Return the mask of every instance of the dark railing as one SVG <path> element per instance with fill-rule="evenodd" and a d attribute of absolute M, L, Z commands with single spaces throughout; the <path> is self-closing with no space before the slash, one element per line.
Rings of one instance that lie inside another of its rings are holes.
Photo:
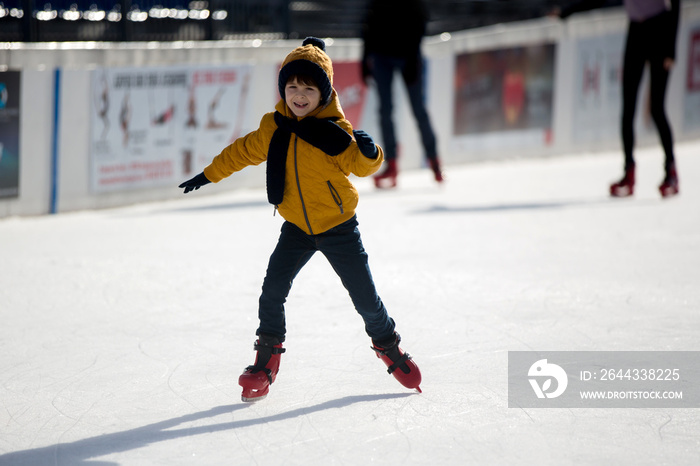
<path fill-rule="evenodd" d="M 368 0 L 327 0 L 305 1 L 281 0 L 0 0 L 0 42 L 107 41 L 145 41 L 218 40 L 251 36 L 277 38 L 297 38 L 309 35 L 340 38 L 360 36 Z M 430 12 L 431 20 L 427 29 L 430 35 L 543 16 L 555 6 L 566 2 L 556 0 L 429 0 L 425 2 Z M 607 3 L 612 6 L 621 4 L 622 0 L 612 0 Z"/>

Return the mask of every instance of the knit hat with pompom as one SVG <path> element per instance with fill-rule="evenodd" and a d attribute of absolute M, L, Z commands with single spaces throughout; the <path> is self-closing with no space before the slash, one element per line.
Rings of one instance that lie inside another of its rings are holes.
<path fill-rule="evenodd" d="M 279 74 L 278 83 L 280 95 L 284 100 L 285 96 L 285 87 L 288 80 L 291 76 L 298 75 L 303 75 L 311 77 L 316 83 L 319 88 L 321 95 L 321 105 L 325 105 L 330 100 L 333 90 L 333 68 L 331 59 L 325 52 L 325 42 L 321 39 L 313 37 L 308 37 L 303 41 L 302 46 L 296 48 L 287 56 L 282 64 Z"/>

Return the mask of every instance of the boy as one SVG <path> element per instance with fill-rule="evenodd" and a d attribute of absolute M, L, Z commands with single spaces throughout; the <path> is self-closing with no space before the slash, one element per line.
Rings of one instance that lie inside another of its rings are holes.
<path fill-rule="evenodd" d="M 243 401 L 256 401 L 265 397 L 278 372 L 286 331 L 284 305 L 294 278 L 317 250 L 323 253 L 341 279 L 365 325 L 365 331 L 372 340 L 372 348 L 402 385 L 420 391 L 421 374 L 414 361 L 399 348 L 400 338 L 376 290 L 357 226 L 355 211 L 359 195 L 347 175 L 368 176 L 377 171 L 383 160 L 383 152 L 364 131 L 355 131 L 345 118 L 333 86 L 333 64 L 325 51 L 325 42 L 316 38 L 308 38 L 285 58 L 279 73 L 278 84 L 281 99 L 275 107 L 276 112 L 263 115 L 259 129 L 235 141 L 221 152 L 203 172 L 180 185 L 187 193 L 211 182 L 217 182 L 246 167 L 267 161 L 267 192 L 269 201 L 285 220 L 277 245 L 270 258 L 259 301 L 259 327 L 254 348 L 257 352 L 254 365 L 248 366 L 239 378 Z"/>

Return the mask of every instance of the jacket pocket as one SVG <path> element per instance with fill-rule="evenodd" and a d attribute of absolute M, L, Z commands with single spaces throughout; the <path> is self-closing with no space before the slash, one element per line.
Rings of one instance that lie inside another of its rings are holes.
<path fill-rule="evenodd" d="M 341 214 L 344 214 L 344 209 L 342 199 L 339 194 L 338 192 L 329 180 L 327 183 L 330 193 L 335 203 L 339 208 Z"/>

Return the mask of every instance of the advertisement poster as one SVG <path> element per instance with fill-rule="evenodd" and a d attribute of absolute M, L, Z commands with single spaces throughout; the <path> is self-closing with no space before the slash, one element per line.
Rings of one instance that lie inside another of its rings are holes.
<path fill-rule="evenodd" d="M 700 128 L 700 25 L 696 25 L 691 31 L 689 39 L 688 54 L 688 63 L 686 85 L 686 95 L 684 101 L 685 105 L 684 112 L 685 130 L 695 130 Z"/>
<path fill-rule="evenodd" d="M 368 88 L 362 83 L 361 62 L 354 62 L 338 62 L 333 64 L 334 72 L 334 87 L 339 95 L 339 99 L 347 120 L 356 128 L 361 127 L 363 113 L 367 97 Z"/>
<path fill-rule="evenodd" d="M 92 81 L 93 110 L 91 116 L 91 188 L 93 192 L 103 192 L 145 188 L 172 184 L 206 165 L 228 144 L 249 130 L 250 125 L 246 110 L 249 106 L 252 67 L 248 65 L 230 67 L 209 67 L 109 68 L 94 70 Z"/>
<path fill-rule="evenodd" d="M 577 45 L 576 78 L 574 91 L 573 120 L 573 139 L 577 142 L 589 142 L 603 140 L 611 140 L 619 138 L 619 132 L 621 113 L 622 60 L 625 35 L 621 33 L 612 35 L 581 40 Z"/>
<path fill-rule="evenodd" d="M 20 71 L 6 71 L 0 73 L 0 198 L 11 198 L 19 196 L 19 173 L 20 153 L 19 149 L 20 113 Z"/>
<path fill-rule="evenodd" d="M 458 136 L 531 130 L 538 130 L 545 138 L 551 133 L 554 74 L 554 56 L 555 46 L 551 44 L 528 46 L 461 54 L 456 57 L 454 124 L 454 135 Z"/>

